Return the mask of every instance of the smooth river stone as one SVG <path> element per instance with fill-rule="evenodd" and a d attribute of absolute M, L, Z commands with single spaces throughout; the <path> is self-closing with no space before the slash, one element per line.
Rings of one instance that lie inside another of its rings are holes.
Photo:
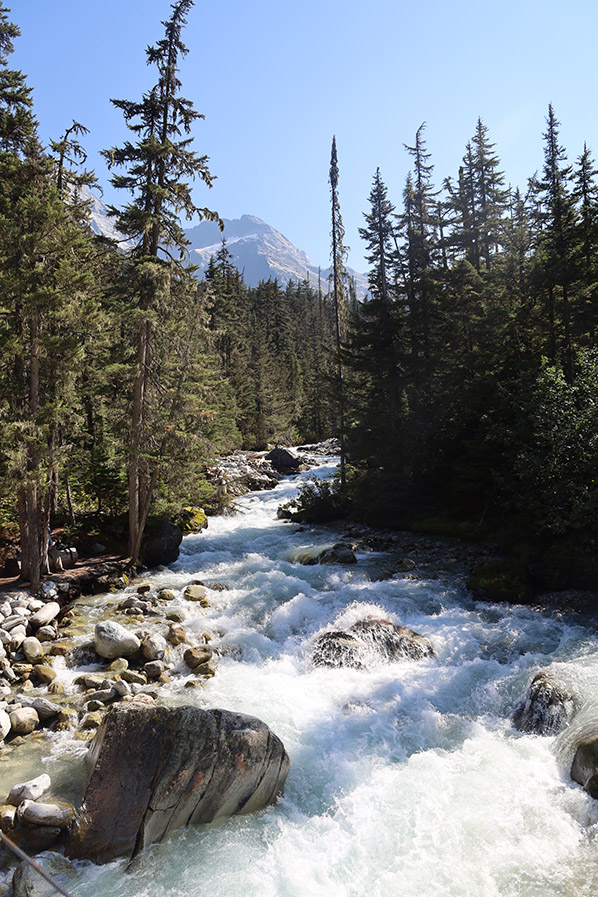
<path fill-rule="evenodd" d="M 105 620 L 95 625 L 94 647 L 97 654 L 106 659 L 111 660 L 121 657 L 128 657 L 138 653 L 141 643 L 137 636 L 115 621 Z"/>
<path fill-rule="evenodd" d="M 32 825 L 49 826 L 64 829 L 69 826 L 75 815 L 74 807 L 70 804 L 65 802 L 47 803 L 42 803 L 31 800 L 25 800 L 18 806 L 18 817 Z"/>
<path fill-rule="evenodd" d="M 11 789 L 6 802 L 11 805 L 18 806 L 25 800 L 32 801 L 36 801 L 50 789 L 51 785 L 50 777 L 46 773 L 24 783 L 15 784 Z"/>
<path fill-rule="evenodd" d="M 14 711 L 9 714 L 12 731 L 17 735 L 26 735 L 31 733 L 35 729 L 39 722 L 39 717 L 36 711 L 30 707 L 23 707 Z"/>
<path fill-rule="evenodd" d="M 43 605 L 41 609 L 37 611 L 29 618 L 29 622 L 33 628 L 39 628 L 47 625 L 53 621 L 57 617 L 60 612 L 60 605 L 56 601 L 51 601 Z"/>

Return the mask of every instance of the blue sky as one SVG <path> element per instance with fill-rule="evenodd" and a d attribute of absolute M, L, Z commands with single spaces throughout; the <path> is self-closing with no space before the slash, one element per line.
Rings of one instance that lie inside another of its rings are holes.
<path fill-rule="evenodd" d="M 596 41 L 598 34 L 598 4 L 593 0 L 504 0 L 500 4 L 470 0 L 254 0 L 196 0 L 183 37 L 190 51 L 182 67 L 183 92 L 207 118 L 195 126 L 195 150 L 210 157 L 210 168 L 218 178 L 211 192 L 199 186 L 194 198 L 229 219 L 248 212 L 266 220 L 323 267 L 329 260 L 329 199 L 328 172 L 332 134 L 336 134 L 340 173 L 340 199 L 352 267 L 366 270 L 359 232 L 374 172 L 379 165 L 392 202 L 398 207 L 410 159 L 403 148 L 424 120 L 438 186 L 447 175 L 455 176 L 479 115 L 488 127 L 509 182 L 524 188 L 527 178 L 543 165 L 542 135 L 549 101 L 561 122 L 561 140 L 573 162 L 581 153 L 585 139 L 598 156 Z M 162 35 L 160 21 L 170 16 L 169 0 L 5 0 L 22 32 L 11 63 L 29 75 L 42 139 L 59 136 L 74 118 L 91 129 L 85 144 L 108 201 L 116 201 L 99 150 L 121 143 L 126 134 L 120 113 L 109 104 L 110 97 L 136 99 L 153 84 L 154 72 L 145 65 L 144 49 Z"/>

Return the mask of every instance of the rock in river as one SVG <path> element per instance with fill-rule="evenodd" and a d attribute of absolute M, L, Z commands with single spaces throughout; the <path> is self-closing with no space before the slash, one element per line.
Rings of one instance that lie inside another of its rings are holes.
<path fill-rule="evenodd" d="M 188 706 L 176 708 L 134 706 L 117 706 L 108 712 L 90 747 L 88 758 L 91 774 L 80 813 L 71 830 L 66 851 L 71 858 L 85 858 L 99 863 L 136 855 L 143 847 L 160 840 L 173 829 L 193 823 L 203 823 L 257 810 L 273 802 L 281 791 L 289 769 L 289 760 L 282 743 L 263 722 L 255 718 L 222 710 L 206 710 Z"/>
<path fill-rule="evenodd" d="M 435 655 L 432 646 L 428 639 L 405 627 L 394 624 L 388 620 L 370 617 L 354 624 L 346 630 L 325 632 L 317 638 L 314 645 L 312 658 L 315 665 L 320 666 L 367 668 L 368 664 L 376 660 L 420 659 Z"/>
<path fill-rule="evenodd" d="M 568 723 L 575 709 L 575 698 L 554 680 L 548 673 L 541 671 L 534 676 L 525 693 L 516 706 L 512 717 L 514 726 L 521 731 L 541 735 L 551 735 L 559 733 Z"/>
<path fill-rule="evenodd" d="M 137 653 L 141 645 L 140 641 L 137 636 L 118 623 L 110 620 L 105 620 L 98 623 L 95 628 L 94 647 L 97 654 L 106 659 L 113 660 L 120 657 L 127 657 Z"/>

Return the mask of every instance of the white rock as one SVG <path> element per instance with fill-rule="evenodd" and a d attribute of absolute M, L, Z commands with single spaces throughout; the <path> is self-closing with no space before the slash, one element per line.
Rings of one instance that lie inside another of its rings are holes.
<path fill-rule="evenodd" d="M 9 714 L 12 730 L 18 735 L 25 735 L 30 733 L 35 729 L 39 722 L 39 718 L 37 712 L 32 708 L 26 706 L 14 711 Z"/>
<path fill-rule="evenodd" d="M 6 802 L 14 806 L 18 806 L 24 801 L 36 801 L 50 789 L 51 785 L 50 777 L 46 774 L 42 774 L 36 778 L 20 784 L 15 784 L 11 789 Z"/>
<path fill-rule="evenodd" d="M 50 601 L 34 614 L 30 617 L 29 622 L 33 628 L 38 628 L 46 625 L 52 622 L 58 615 L 60 611 L 60 605 L 54 601 Z"/>
<path fill-rule="evenodd" d="M 8 646 L 11 651 L 16 651 L 20 648 L 26 637 L 26 630 L 24 626 L 17 626 L 10 632 L 11 638 Z"/>
<path fill-rule="evenodd" d="M 70 804 L 66 803 L 40 803 L 33 800 L 23 800 L 18 807 L 18 818 L 22 819 L 31 824 L 43 826 L 51 826 L 59 828 L 67 828 L 74 817 L 75 813 L 74 807 Z"/>
<path fill-rule="evenodd" d="M 143 655 L 145 659 L 149 661 L 158 660 L 162 660 L 164 657 L 168 646 L 165 638 L 159 634 L 154 633 L 145 637 L 141 645 Z"/>
<path fill-rule="evenodd" d="M 96 653 L 106 659 L 113 660 L 119 657 L 126 657 L 138 653 L 141 643 L 137 636 L 118 623 L 110 620 L 104 620 L 95 625 L 94 644 Z"/>
<path fill-rule="evenodd" d="M 11 727 L 11 723 L 9 715 L 3 708 L 0 712 L 0 739 L 4 739 L 10 731 Z"/>
<path fill-rule="evenodd" d="M 43 647 L 38 638 L 31 636 L 26 638 L 25 638 L 21 646 L 21 649 L 28 663 L 34 664 L 40 661 L 44 658 L 45 654 Z"/>

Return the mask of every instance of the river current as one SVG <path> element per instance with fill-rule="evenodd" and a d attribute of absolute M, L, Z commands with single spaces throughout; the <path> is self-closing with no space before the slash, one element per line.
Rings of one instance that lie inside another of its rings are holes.
<path fill-rule="evenodd" d="M 127 870 L 121 861 L 102 867 L 78 863 L 81 878 L 73 893 L 78 897 L 352 897 L 575 897 L 594 894 L 598 885 L 598 803 L 570 781 L 570 736 L 542 737 L 517 733 L 509 717 L 534 673 L 546 669 L 580 696 L 580 719 L 598 718 L 598 656 L 595 625 L 587 619 L 528 608 L 476 603 L 456 576 L 413 580 L 403 574 L 379 578 L 383 557 L 359 554 L 356 566 L 298 564 L 300 554 L 336 541 L 335 532 L 299 527 L 276 519 L 277 506 L 291 497 L 306 475 L 284 480 L 276 489 L 242 498 L 236 516 L 211 519 L 207 532 L 185 538 L 178 563 L 150 578 L 154 586 L 176 589 L 189 634 L 210 631 L 221 654 L 215 677 L 200 688 L 181 688 L 181 678 L 166 689 L 167 701 L 245 712 L 263 719 L 284 742 L 292 763 L 284 794 L 275 807 L 215 825 L 179 830 L 135 860 Z M 327 629 L 341 628 L 373 613 L 416 630 L 431 640 L 436 656 L 424 660 L 374 663 L 368 670 L 315 668 L 310 659 L 314 638 Z M 228 584 L 229 590 L 210 593 L 211 607 L 205 610 L 182 599 L 182 588 L 194 578 Z M 71 768 L 84 748 L 58 736 L 45 765 L 52 774 L 72 749 Z M 329 460 L 314 471 L 318 477 L 331 475 L 335 461 Z"/>

